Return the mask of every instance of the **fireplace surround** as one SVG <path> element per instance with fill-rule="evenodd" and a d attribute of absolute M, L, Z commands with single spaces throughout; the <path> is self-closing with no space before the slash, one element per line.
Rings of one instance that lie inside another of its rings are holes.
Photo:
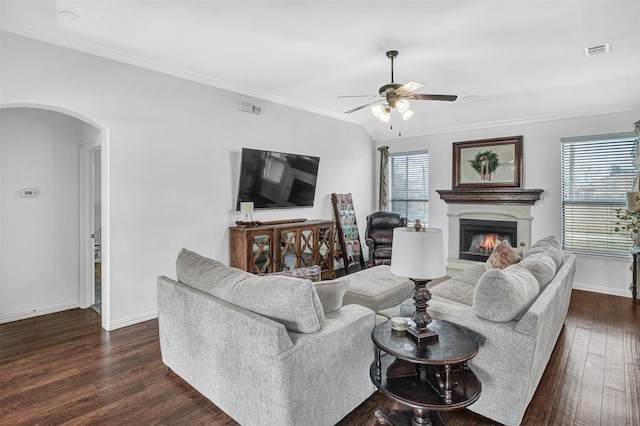
<path fill-rule="evenodd" d="M 532 218 L 530 212 L 530 205 L 515 205 L 479 204 L 448 204 L 449 232 L 448 239 L 449 243 L 448 260 L 448 268 L 454 270 L 463 270 L 472 264 L 487 258 L 466 259 L 460 257 L 461 229 L 460 220 L 468 220 L 506 222 L 512 223 L 508 226 L 515 226 L 515 232 L 514 241 L 510 241 L 511 246 L 527 251 L 531 244 L 531 224 Z"/>
<path fill-rule="evenodd" d="M 470 219 L 475 220 L 510 222 L 515 223 L 515 235 L 511 245 L 526 252 L 531 244 L 531 208 L 541 197 L 543 189 L 499 188 L 493 189 L 473 189 L 435 190 L 448 205 L 449 231 L 448 237 L 449 249 L 447 262 L 451 275 L 479 261 L 479 260 L 460 259 L 460 220 Z"/>

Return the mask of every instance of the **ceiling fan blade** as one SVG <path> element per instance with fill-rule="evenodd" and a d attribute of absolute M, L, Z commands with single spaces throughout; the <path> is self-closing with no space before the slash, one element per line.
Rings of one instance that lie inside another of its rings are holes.
<path fill-rule="evenodd" d="M 447 101 L 454 101 L 457 99 L 457 95 L 448 95 L 428 94 L 409 94 L 401 96 L 404 98 L 418 100 L 426 100 Z"/>
<path fill-rule="evenodd" d="M 347 111 L 344 113 L 346 114 L 354 112 L 375 104 L 381 102 L 380 100 L 376 100 L 378 101 L 371 102 L 357 107 Z"/>
<path fill-rule="evenodd" d="M 338 98 L 346 98 L 363 97 L 377 97 L 380 95 L 341 95 L 343 96 L 338 96 Z"/>
<path fill-rule="evenodd" d="M 394 90 L 394 93 L 399 94 L 399 95 L 408 93 L 416 90 L 424 86 L 424 83 L 414 81 L 410 81 L 412 82 L 407 83 L 400 87 Z"/>

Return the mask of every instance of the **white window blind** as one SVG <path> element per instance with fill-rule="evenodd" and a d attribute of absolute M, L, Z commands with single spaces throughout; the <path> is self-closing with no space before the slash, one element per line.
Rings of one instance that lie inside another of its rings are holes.
<path fill-rule="evenodd" d="M 407 218 L 409 223 L 413 223 L 417 218 L 426 226 L 429 222 L 429 156 L 427 151 L 410 153 L 390 153 L 389 164 L 389 209 Z"/>
<path fill-rule="evenodd" d="M 637 172 L 633 165 L 638 135 L 632 133 L 620 134 L 570 138 L 562 138 L 561 159 L 563 234 L 563 248 L 572 251 L 609 254 L 628 254 L 633 242 L 627 232 L 615 232 L 616 209 L 626 209 L 626 192 L 631 190 Z"/>

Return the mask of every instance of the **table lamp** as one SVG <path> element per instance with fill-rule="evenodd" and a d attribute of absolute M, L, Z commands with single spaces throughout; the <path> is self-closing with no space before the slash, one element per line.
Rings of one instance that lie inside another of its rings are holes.
<path fill-rule="evenodd" d="M 252 216 L 254 209 L 254 203 L 252 202 L 241 202 L 240 204 L 240 208 L 241 214 L 245 216 L 244 217 L 245 222 L 252 222 Z"/>
<path fill-rule="evenodd" d="M 446 268 L 444 254 L 444 242 L 442 230 L 434 228 L 403 228 L 399 227 L 394 229 L 392 247 L 391 272 L 395 275 L 406 277 L 412 280 L 415 285 L 413 296 L 416 309 L 410 318 L 417 324 L 407 329 L 408 333 L 417 339 L 418 343 L 423 339 L 437 337 L 437 333 L 427 327 L 432 319 L 426 311 L 431 295 L 426 286 L 431 280 L 446 275 Z"/>

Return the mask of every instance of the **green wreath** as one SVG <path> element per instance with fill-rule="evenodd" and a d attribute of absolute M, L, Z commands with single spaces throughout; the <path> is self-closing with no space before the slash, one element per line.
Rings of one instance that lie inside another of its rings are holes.
<path fill-rule="evenodd" d="M 471 166 L 476 172 L 481 173 L 481 158 L 486 156 L 488 160 L 488 172 L 492 173 L 498 168 L 499 164 L 499 155 L 489 150 L 480 152 L 475 156 L 473 160 L 468 160 Z"/>

